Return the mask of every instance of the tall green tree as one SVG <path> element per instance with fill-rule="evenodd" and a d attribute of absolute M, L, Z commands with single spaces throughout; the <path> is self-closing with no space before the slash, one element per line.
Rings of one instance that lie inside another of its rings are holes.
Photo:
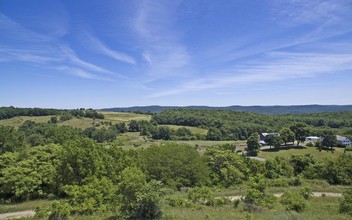
<path fill-rule="evenodd" d="M 285 146 L 287 145 L 287 142 L 294 142 L 295 138 L 295 133 L 293 132 L 288 128 L 284 128 L 280 130 L 280 136 L 282 140 L 283 141 Z"/>
<path fill-rule="evenodd" d="M 295 125 L 290 126 L 290 130 L 295 133 L 295 140 L 297 141 L 297 145 L 298 147 L 300 143 L 305 141 L 305 139 L 308 135 L 309 134 L 309 130 L 307 129 L 307 125 L 304 123 L 300 122 L 298 123 L 293 124 Z"/>
<path fill-rule="evenodd" d="M 60 160 L 60 163 L 57 167 L 57 180 L 62 186 L 67 185 L 82 185 L 85 178 L 93 176 L 100 177 L 105 173 L 103 155 L 104 151 L 97 146 L 93 140 L 86 138 L 79 138 L 70 141 L 63 145 L 63 149 L 59 156 Z"/>
<path fill-rule="evenodd" d="M 40 146 L 31 148 L 25 153 L 21 155 L 18 153 L 7 153 L 0 156 L 0 197 L 14 201 L 21 201 L 29 199 L 35 199 L 44 197 L 51 193 L 55 193 L 58 185 L 55 176 L 55 171 L 56 167 L 59 162 L 58 157 L 61 147 L 57 145 L 49 145 L 45 146 Z"/>
<path fill-rule="evenodd" d="M 20 150 L 23 146 L 24 148 L 24 136 L 14 128 L 9 126 L 0 126 L 0 154 L 2 153 L 9 152 L 13 152 L 17 150 Z"/>
<path fill-rule="evenodd" d="M 206 139 L 209 140 L 218 141 L 222 140 L 222 135 L 221 131 L 218 128 L 213 127 L 209 128 L 209 129 L 207 133 Z"/>
<path fill-rule="evenodd" d="M 209 171 L 204 160 L 199 154 L 196 149 L 188 145 L 184 145 L 173 143 L 167 143 L 159 146 L 151 146 L 150 148 L 146 149 L 141 152 L 141 159 L 143 162 L 142 168 L 148 176 L 148 179 L 153 179 L 161 181 L 167 185 L 175 188 L 179 188 L 183 186 L 190 187 L 207 183 Z"/>
<path fill-rule="evenodd" d="M 118 195 L 120 203 L 120 210 L 124 216 L 125 217 L 130 218 L 134 216 L 137 208 L 137 195 L 142 189 L 146 183 L 146 178 L 144 173 L 139 169 L 135 167 L 128 167 L 122 171 L 120 175 L 120 182 L 118 186 Z"/>
<path fill-rule="evenodd" d="M 252 134 L 247 140 L 247 152 L 248 150 L 249 154 L 252 154 L 257 155 L 259 151 L 260 147 L 259 139 L 258 134 Z"/>
<path fill-rule="evenodd" d="M 332 150 L 335 146 L 336 147 L 338 143 L 335 135 L 325 135 L 323 138 L 322 142 L 321 143 L 322 146 L 326 148 L 328 148 Z"/>
<path fill-rule="evenodd" d="M 214 185 L 219 185 L 225 187 L 230 187 L 239 184 L 248 179 L 249 175 L 250 175 L 249 170 L 245 161 L 245 158 L 230 150 L 214 149 L 209 149 L 204 153 L 207 157 L 207 161 L 208 165 L 211 170 L 211 174 L 210 174 L 212 181 Z"/>
<path fill-rule="evenodd" d="M 273 145 L 275 149 L 279 149 L 282 143 L 282 139 L 281 139 L 280 135 L 276 134 L 269 134 L 271 135 L 267 135 L 264 140 L 270 147 L 270 149 Z"/>
<path fill-rule="evenodd" d="M 131 132 L 139 132 L 140 130 L 138 121 L 134 120 L 130 120 L 132 121 L 129 121 L 128 126 L 128 130 Z"/>

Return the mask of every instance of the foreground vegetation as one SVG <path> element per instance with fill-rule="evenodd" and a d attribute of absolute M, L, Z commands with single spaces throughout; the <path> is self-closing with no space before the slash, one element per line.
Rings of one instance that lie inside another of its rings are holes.
<path fill-rule="evenodd" d="M 67 111 L 58 115 L 36 116 L 16 116 L 10 119 L 0 120 L 0 124 L 19 117 L 31 117 L 33 121 L 25 121 L 12 126 L 0 126 L 0 212 L 30 209 L 38 206 L 36 218 L 64 219 L 70 216 L 75 219 L 137 218 L 152 219 L 156 218 L 169 219 L 227 219 L 231 218 L 244 219 L 319 219 L 348 219 L 352 211 L 352 193 L 349 189 L 352 183 L 352 155 L 341 148 L 334 147 L 334 152 L 312 147 L 288 145 L 290 149 L 283 147 L 282 143 L 276 148 L 259 151 L 259 156 L 268 160 L 260 161 L 250 159 L 243 153 L 250 145 L 246 146 L 246 140 L 238 140 L 236 134 L 231 139 L 221 130 L 233 123 L 238 122 L 239 133 L 243 131 L 240 125 L 244 120 L 248 120 L 247 129 L 255 124 L 248 118 L 255 117 L 265 121 L 256 123 L 259 127 L 272 125 L 274 129 L 283 129 L 281 121 L 275 124 L 272 118 L 263 118 L 252 114 L 235 119 L 228 111 L 215 111 L 210 118 L 207 111 L 194 113 L 193 118 L 201 128 L 191 126 L 184 117 L 191 117 L 182 110 L 178 110 L 176 122 L 172 117 L 162 125 L 164 118 L 174 113 L 167 112 L 152 116 L 127 113 L 103 113 L 104 119 L 89 119 L 95 123 L 88 127 L 68 126 L 63 123 L 85 121 L 86 117 L 70 115 Z M 287 121 L 285 126 L 293 135 L 293 140 L 302 142 L 298 134 L 303 130 L 306 136 L 312 127 L 299 121 Z M 312 191 L 344 193 L 344 198 L 311 198 Z M 351 129 L 346 113 L 339 118 L 329 118 L 330 121 L 346 120 L 340 131 Z M 232 201 L 226 196 L 243 195 L 241 200 Z M 216 136 L 220 133 L 214 129 L 219 129 L 222 139 L 215 141 L 206 140 Z M 34 122 L 37 117 L 48 117 L 41 123 Z M 254 130 L 248 135 L 243 133 L 243 137 L 256 135 L 259 130 Z M 279 199 L 273 193 L 283 193 Z M 316 117 L 312 115 L 303 119 Z M 324 129 L 319 130 L 330 129 L 324 125 Z"/>

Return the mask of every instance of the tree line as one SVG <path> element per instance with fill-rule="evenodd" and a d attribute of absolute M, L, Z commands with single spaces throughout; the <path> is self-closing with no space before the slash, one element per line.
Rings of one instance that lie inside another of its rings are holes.
<path fill-rule="evenodd" d="M 7 119 L 12 118 L 18 116 L 40 116 L 59 115 L 63 115 L 69 117 L 75 116 L 76 117 L 86 117 L 91 118 L 104 119 L 104 115 L 92 109 L 88 109 L 80 108 L 82 109 L 64 110 L 55 109 L 37 108 L 26 108 L 6 107 L 0 107 L 0 120 L 3 119 Z"/>
<path fill-rule="evenodd" d="M 330 135 L 339 133 L 343 135 L 352 135 L 352 112 L 326 113 L 299 114 L 277 115 L 266 115 L 244 112 L 237 112 L 226 110 L 207 110 L 185 109 L 175 109 L 171 110 L 166 110 L 152 116 L 152 120 L 161 125 L 167 124 L 198 127 L 208 129 L 209 131 L 205 139 L 212 140 L 247 140 L 252 133 L 277 132 L 284 128 L 288 128 L 293 125 L 299 123 L 304 123 L 309 131 L 309 134 L 314 135 L 330 134 Z"/>

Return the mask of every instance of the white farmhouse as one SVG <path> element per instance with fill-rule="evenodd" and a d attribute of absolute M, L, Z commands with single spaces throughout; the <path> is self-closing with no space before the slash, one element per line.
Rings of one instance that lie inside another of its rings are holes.
<path fill-rule="evenodd" d="M 348 139 L 348 138 L 338 135 L 336 135 L 336 138 L 339 144 L 341 144 L 345 146 L 350 146 L 351 144 L 351 140 Z"/>
<path fill-rule="evenodd" d="M 306 141 L 308 142 L 312 142 L 321 141 L 324 139 L 322 137 L 314 136 L 308 136 L 307 138 L 306 136 Z"/>

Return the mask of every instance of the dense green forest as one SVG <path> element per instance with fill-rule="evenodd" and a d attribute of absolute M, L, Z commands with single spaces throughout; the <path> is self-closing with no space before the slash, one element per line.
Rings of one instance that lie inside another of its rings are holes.
<path fill-rule="evenodd" d="M 277 132 L 283 128 L 287 128 L 296 123 L 302 122 L 306 124 L 309 130 L 311 135 L 337 134 L 346 135 L 352 135 L 352 112 L 342 112 L 299 114 L 275 115 L 267 115 L 243 112 L 236 112 L 228 110 L 207 110 L 185 109 L 175 109 L 173 110 L 166 110 L 160 113 L 153 115 L 152 120 L 161 125 L 164 124 L 172 124 L 177 125 L 192 126 L 211 129 L 212 133 L 217 134 L 213 137 L 208 137 L 208 139 L 227 140 L 246 140 L 252 133 L 273 132 Z"/>
<path fill-rule="evenodd" d="M 110 213 L 114 218 L 131 219 L 153 219 L 162 217 L 165 207 L 198 209 L 196 208 L 230 206 L 251 213 L 274 208 L 278 203 L 290 211 L 303 212 L 307 207 L 312 192 L 309 183 L 321 183 L 329 185 L 352 186 L 352 154 L 347 152 L 337 157 L 319 159 L 309 155 L 294 155 L 289 158 L 278 157 L 264 161 L 250 159 L 244 154 L 237 154 L 232 144 L 210 147 L 200 154 L 197 147 L 175 142 L 160 142 L 147 148 L 124 149 L 115 139 L 127 132 L 138 132 L 143 136 L 153 139 L 175 140 L 191 138 L 196 139 L 205 138 L 201 135 L 196 135 L 186 128 L 172 129 L 162 124 L 183 125 L 208 128 L 208 134 L 204 137 L 210 140 L 216 139 L 218 134 L 223 139 L 246 139 L 251 136 L 258 142 L 255 136 L 261 131 L 273 131 L 286 128 L 298 142 L 300 132 L 333 131 L 347 131 L 351 128 L 352 112 L 273 116 L 239 112 L 180 109 L 165 111 L 154 115 L 150 121 L 142 120 L 132 120 L 128 123 L 108 124 L 108 128 L 91 127 L 84 130 L 65 126 L 60 126 L 51 120 L 47 123 L 37 123 L 27 121 L 17 128 L 6 126 L 0 126 L 0 197 L 1 203 L 15 203 L 38 199 L 55 200 L 50 206 L 36 209 L 37 218 L 64 219 L 71 215 L 78 216 L 95 215 L 101 213 Z M 244 199 L 234 201 L 213 195 L 214 189 L 237 189 L 244 188 Z M 339 211 L 343 213 L 352 213 L 352 191 L 346 191 L 345 197 L 341 202 Z M 298 187 L 298 191 L 285 191 L 280 200 L 267 190 L 271 187 Z M 187 197 L 180 197 L 177 193 L 186 189 Z M 65 115 L 71 111 L 59 114 Z"/>
<path fill-rule="evenodd" d="M 92 109 L 84 110 L 86 109 L 80 108 L 82 109 L 68 110 L 49 109 L 37 108 L 25 108 L 5 107 L 0 107 L 0 121 L 1 119 L 5 119 L 12 118 L 18 116 L 38 116 L 59 115 L 63 115 L 63 117 L 69 117 L 76 116 L 80 117 L 97 118 L 103 119 L 104 117 L 102 114 Z"/>
<path fill-rule="evenodd" d="M 249 112 L 263 114 L 295 114 L 310 113 L 333 112 L 339 112 L 352 111 L 352 105 L 303 105 L 281 106 L 238 106 L 238 105 L 222 107 L 200 106 L 187 106 L 183 107 L 177 106 L 159 106 L 156 105 L 152 106 L 148 106 L 122 107 L 110 108 L 102 109 L 103 111 L 130 112 L 153 113 L 159 113 L 165 110 L 174 109 L 186 108 L 186 109 L 209 110 L 229 110 L 243 112 Z"/>

